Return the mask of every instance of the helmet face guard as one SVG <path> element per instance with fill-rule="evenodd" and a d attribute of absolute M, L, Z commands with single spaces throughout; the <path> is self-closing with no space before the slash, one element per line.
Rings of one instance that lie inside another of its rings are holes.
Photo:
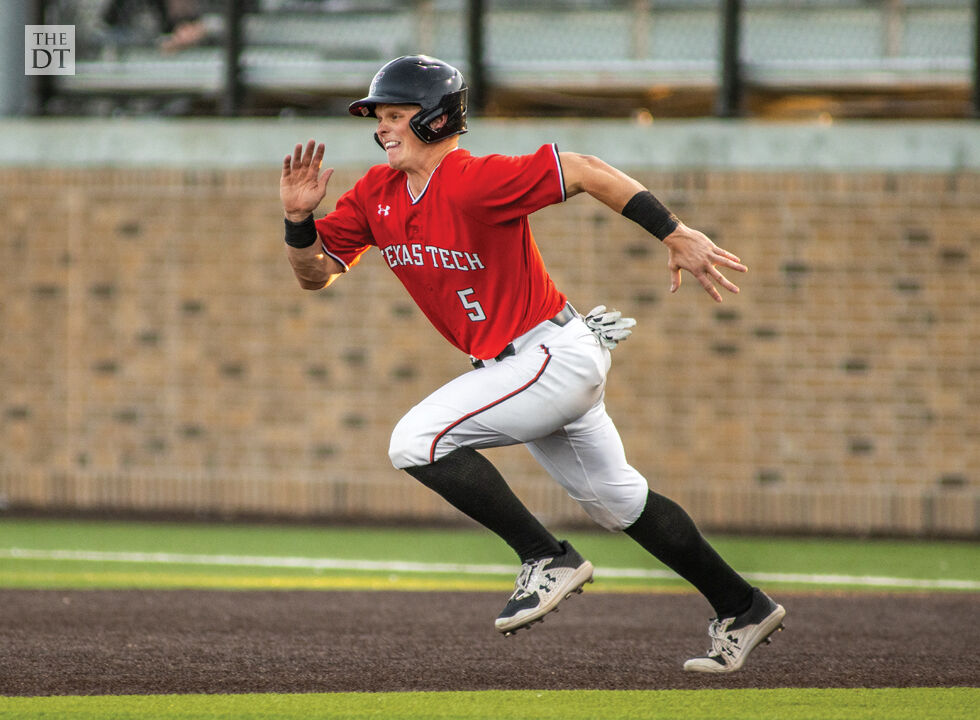
<path fill-rule="evenodd" d="M 457 69 L 437 59 L 422 55 L 400 57 L 390 62 L 380 69 L 372 81 L 368 96 L 351 104 L 348 111 L 355 116 L 376 117 L 375 108 L 378 104 L 407 105 L 419 105 L 421 109 L 408 121 L 415 135 L 425 143 L 431 143 L 466 132 L 467 87 L 461 75 Z M 434 129 L 429 126 L 444 114 L 447 120 L 441 127 Z M 375 133 L 375 141 L 382 144 Z"/>

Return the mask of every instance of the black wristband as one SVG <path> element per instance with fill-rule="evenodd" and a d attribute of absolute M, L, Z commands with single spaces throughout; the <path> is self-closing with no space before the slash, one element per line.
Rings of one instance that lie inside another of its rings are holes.
<path fill-rule="evenodd" d="M 621 212 L 622 215 L 635 222 L 662 241 L 677 228 L 680 220 L 672 213 L 649 191 L 640 191 L 631 198 Z"/>
<path fill-rule="evenodd" d="M 286 244 L 296 248 L 305 248 L 311 246 L 316 240 L 318 236 L 315 225 L 314 219 L 312 213 L 300 222 L 292 222 L 288 218 L 284 218 L 285 226 L 285 240 Z"/>

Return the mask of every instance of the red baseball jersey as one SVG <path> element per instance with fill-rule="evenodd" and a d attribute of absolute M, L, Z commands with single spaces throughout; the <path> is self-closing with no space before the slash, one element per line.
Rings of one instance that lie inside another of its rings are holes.
<path fill-rule="evenodd" d="M 560 311 L 567 300 L 549 277 L 530 229 L 528 215 L 545 206 L 565 201 L 565 189 L 556 145 L 548 143 L 533 154 L 521 156 L 494 155 L 475 157 L 461 147 L 450 152 L 441 162 L 418 197 L 411 195 L 406 175 L 385 165 L 374 166 L 338 201 L 336 210 L 315 222 L 324 250 L 349 270 L 370 246 L 376 246 L 389 266 L 436 329 L 459 349 L 481 360 L 495 357 L 515 338 Z"/>

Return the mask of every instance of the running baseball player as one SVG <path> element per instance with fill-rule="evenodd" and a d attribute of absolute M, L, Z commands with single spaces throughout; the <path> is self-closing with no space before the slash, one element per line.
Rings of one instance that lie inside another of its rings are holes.
<path fill-rule="evenodd" d="M 646 479 L 628 464 L 618 431 L 604 408 L 604 389 L 612 345 L 629 334 L 630 321 L 600 307 L 585 317 L 576 312 L 548 274 L 528 223 L 530 213 L 584 192 L 657 236 L 667 248 L 672 292 L 680 286 L 682 270 L 691 273 L 715 301 L 722 301 L 719 287 L 736 294 L 739 290 L 717 268 L 745 272 L 739 258 L 680 221 L 637 181 L 595 157 L 565 152 L 548 143 L 529 155 L 475 157 L 457 144 L 466 129 L 466 84 L 456 68 L 428 56 L 406 56 L 389 62 L 376 73 L 367 96 L 349 105 L 352 115 L 376 119 L 374 139 L 386 155 L 386 164 L 374 166 L 340 198 L 333 213 L 313 219 L 333 170 L 320 171 L 326 147 L 311 140 L 284 158 L 280 186 L 288 258 L 301 287 L 319 291 L 353 268 L 369 247 L 375 247 L 434 327 L 454 346 L 469 355 L 474 368 L 447 383 L 409 410 L 392 431 L 390 461 L 510 544 L 522 563 L 513 593 L 494 624 L 506 636 L 537 622 L 592 579 L 594 567 L 567 542 L 558 540 L 528 511 L 480 449 L 521 443 L 600 527 L 624 532 L 704 594 L 716 614 L 709 627 L 711 649 L 685 662 L 684 670 L 715 673 L 737 671 L 754 648 L 783 626 L 784 608 L 750 585 L 713 550 L 680 505 L 649 489 Z"/>

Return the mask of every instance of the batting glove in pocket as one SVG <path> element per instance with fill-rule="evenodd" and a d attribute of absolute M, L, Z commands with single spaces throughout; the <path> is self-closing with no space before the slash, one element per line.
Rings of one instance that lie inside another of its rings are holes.
<path fill-rule="evenodd" d="M 628 338 L 632 333 L 632 329 L 636 324 L 636 319 L 627 317 L 622 317 L 619 311 L 607 311 L 605 305 L 599 305 L 591 310 L 584 318 L 586 325 L 606 348 L 610 350 L 614 349 L 619 342 Z"/>

